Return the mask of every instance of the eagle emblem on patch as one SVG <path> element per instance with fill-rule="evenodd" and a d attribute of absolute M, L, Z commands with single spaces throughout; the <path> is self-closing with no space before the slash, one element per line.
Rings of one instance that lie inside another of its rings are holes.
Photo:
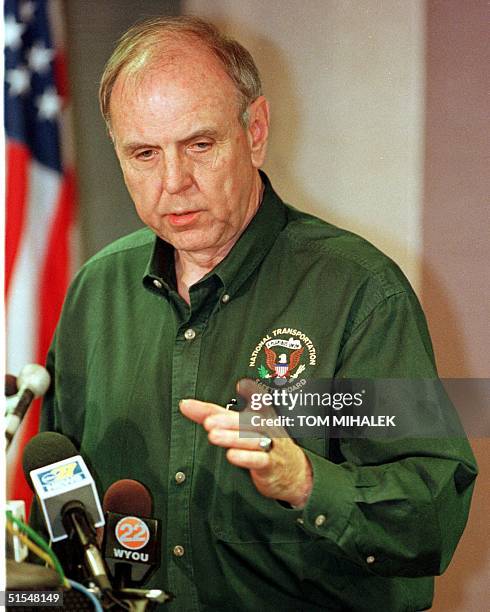
<path fill-rule="evenodd" d="M 287 353 L 282 353 L 277 357 L 276 353 L 265 345 L 266 365 L 271 373 L 271 378 L 275 378 L 277 377 L 287 379 L 289 375 L 293 373 L 300 361 L 301 356 L 304 351 L 304 347 L 302 347 L 289 353 L 289 359 Z"/>

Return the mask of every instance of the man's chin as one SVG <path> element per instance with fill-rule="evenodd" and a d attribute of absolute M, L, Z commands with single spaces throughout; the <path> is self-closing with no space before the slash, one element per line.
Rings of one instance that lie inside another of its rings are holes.
<path fill-rule="evenodd" d="M 201 230 L 200 232 L 189 230 L 185 232 L 167 234 L 164 239 L 174 247 L 177 251 L 198 253 L 203 252 L 216 247 L 216 241 L 210 238 L 209 234 L 205 235 Z"/>
<path fill-rule="evenodd" d="M 227 250 L 228 242 L 231 247 L 235 241 L 232 236 L 228 236 L 224 227 L 214 228 L 206 224 L 206 227 L 193 227 L 178 229 L 165 227 L 165 232 L 156 232 L 161 238 L 173 246 L 177 251 L 197 254 L 201 252 L 213 256 L 215 252 L 219 252 L 224 249 Z M 218 229 L 222 231 L 215 231 Z"/>

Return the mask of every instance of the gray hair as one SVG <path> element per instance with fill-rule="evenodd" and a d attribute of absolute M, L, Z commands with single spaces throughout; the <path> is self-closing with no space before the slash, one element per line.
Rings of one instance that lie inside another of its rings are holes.
<path fill-rule="evenodd" d="M 162 48 L 162 43 L 167 37 L 185 36 L 197 38 L 208 48 L 221 63 L 226 73 L 230 77 L 237 89 L 240 120 L 245 127 L 248 122 L 248 107 L 262 92 L 260 76 L 256 65 L 250 53 L 237 41 L 222 34 L 214 25 L 194 16 L 181 16 L 177 17 L 161 17 L 148 19 L 134 25 L 122 36 L 107 63 L 102 76 L 99 91 L 99 99 L 101 111 L 106 123 L 110 126 L 110 99 L 116 79 L 123 70 L 137 71 L 150 59 L 155 58 Z"/>

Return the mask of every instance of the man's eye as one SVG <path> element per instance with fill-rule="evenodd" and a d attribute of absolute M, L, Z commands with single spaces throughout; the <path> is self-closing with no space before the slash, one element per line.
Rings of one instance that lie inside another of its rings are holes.
<path fill-rule="evenodd" d="M 153 150 L 145 150 L 138 152 L 136 157 L 141 160 L 146 161 L 144 160 L 149 160 L 153 158 L 155 153 Z"/>
<path fill-rule="evenodd" d="M 200 152 L 209 150 L 211 148 L 212 144 L 209 142 L 196 142 L 191 145 L 191 150 Z"/>

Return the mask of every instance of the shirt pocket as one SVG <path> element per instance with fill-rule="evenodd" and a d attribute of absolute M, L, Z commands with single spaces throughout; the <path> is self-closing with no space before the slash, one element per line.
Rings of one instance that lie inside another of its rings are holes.
<path fill-rule="evenodd" d="M 278 501 L 261 495 L 255 487 L 248 471 L 231 465 L 227 460 L 224 452 L 219 452 L 215 470 L 215 484 L 210 511 L 210 522 L 214 535 L 220 540 L 231 543 L 243 543 L 266 542 L 277 544 L 309 541 L 311 537 L 299 526 L 297 519 L 301 517 L 302 511 L 293 509 Z M 310 438 L 301 442 L 301 446 L 318 453 L 324 454 L 326 442 L 322 439 Z"/>

